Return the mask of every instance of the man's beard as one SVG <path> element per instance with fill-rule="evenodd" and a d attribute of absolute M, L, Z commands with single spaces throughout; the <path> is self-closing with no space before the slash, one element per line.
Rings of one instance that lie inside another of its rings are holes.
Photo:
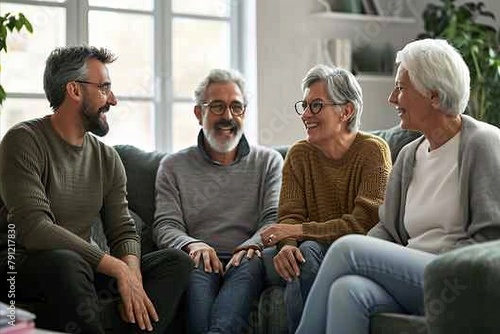
<path fill-rule="evenodd" d="M 233 120 L 222 119 L 215 123 L 212 128 L 208 128 L 204 125 L 208 123 L 204 115 L 203 132 L 206 139 L 211 148 L 216 151 L 220 153 L 228 153 L 236 148 L 243 134 L 243 129 Z M 234 137 L 226 140 L 222 141 L 217 138 L 217 132 L 222 128 L 226 129 L 231 128 L 230 132 L 234 133 Z"/>
<path fill-rule="evenodd" d="M 108 104 L 98 109 L 96 113 L 92 113 L 88 100 L 85 97 L 80 110 L 82 118 L 84 127 L 86 131 L 89 131 L 94 134 L 101 137 L 107 134 L 109 130 L 109 126 L 106 120 L 100 119 L 100 114 L 105 112 L 109 110 L 109 106 Z"/>

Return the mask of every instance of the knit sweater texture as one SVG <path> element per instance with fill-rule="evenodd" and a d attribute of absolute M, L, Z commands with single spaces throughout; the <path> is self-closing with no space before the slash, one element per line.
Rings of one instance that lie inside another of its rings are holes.
<path fill-rule="evenodd" d="M 126 198 L 126 178 L 124 168 L 116 151 L 93 136 L 87 133 L 82 146 L 73 146 L 64 141 L 54 130 L 50 120 L 50 116 L 20 123 L 7 132 L 0 145 L 0 194 L 8 213 L 8 223 L 15 227 L 17 250 L 48 250 L 63 249 L 72 250 L 79 254 L 95 268 L 105 253 L 90 242 L 91 228 L 92 222 L 102 216 L 104 229 L 112 255 L 119 257 L 130 254 L 140 256 L 139 238 L 133 221 L 129 213 Z M 2 233 L 8 228 L 2 225 Z"/>
<path fill-rule="evenodd" d="M 153 226 L 153 238 L 158 247 L 169 247 L 180 249 L 191 243 L 202 241 L 212 246 L 219 253 L 231 253 L 238 249 L 250 246 L 257 247 L 262 244 L 259 229 L 265 225 L 276 222 L 283 160 L 280 154 L 275 150 L 261 146 L 249 146 L 244 135 L 238 144 L 236 160 L 231 165 L 222 165 L 211 159 L 204 146 L 203 131 L 199 132 L 198 145 L 167 156 L 160 162 L 156 182 L 156 203 L 155 220 Z"/>
<path fill-rule="evenodd" d="M 283 172 L 283 180 L 280 198 L 279 211 L 279 224 L 303 224 L 303 239 L 314 240 L 326 243 L 332 242 L 343 235 L 351 233 L 365 234 L 378 220 L 378 208 L 382 202 L 388 178 L 391 168 L 391 160 L 389 147 L 383 139 L 373 135 L 359 132 L 346 153 L 339 159 L 335 160 L 327 158 L 320 150 L 305 140 L 299 141 L 291 147 L 286 157 Z M 297 245 L 297 241 L 293 239 L 288 239 L 279 244 Z"/>

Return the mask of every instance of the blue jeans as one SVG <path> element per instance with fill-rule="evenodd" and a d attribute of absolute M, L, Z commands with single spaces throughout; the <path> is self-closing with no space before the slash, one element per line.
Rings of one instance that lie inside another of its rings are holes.
<path fill-rule="evenodd" d="M 306 261 L 299 265 L 300 271 L 300 275 L 298 278 L 294 278 L 291 282 L 287 282 L 284 295 L 287 315 L 288 331 L 290 333 L 294 333 L 300 321 L 304 304 L 318 272 L 321 264 L 330 244 L 325 244 L 314 241 L 306 241 L 300 244 L 299 248 Z"/>
<path fill-rule="evenodd" d="M 348 333 L 352 334 L 363 333 L 369 333 L 369 316 L 374 313 L 381 312 L 391 312 L 417 314 L 423 314 L 423 278 L 425 266 L 434 259 L 436 255 L 407 248 L 397 244 L 366 236 L 358 235 L 349 235 L 340 238 L 332 244 L 326 255 L 306 302 L 301 320 L 296 333 Z"/>
<path fill-rule="evenodd" d="M 250 326 L 249 321 L 251 310 L 256 307 L 264 283 L 264 266 L 260 258 L 255 257 L 249 260 L 244 257 L 238 267 L 232 267 L 223 275 L 205 272 L 202 261 L 191 273 L 188 291 L 188 330 L 189 334 L 210 333 L 240 333 Z M 231 258 L 218 256 L 224 264 Z"/>

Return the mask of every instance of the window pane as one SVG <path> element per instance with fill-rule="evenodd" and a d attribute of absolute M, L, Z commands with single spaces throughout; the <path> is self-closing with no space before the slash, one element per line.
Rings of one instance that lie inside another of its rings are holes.
<path fill-rule="evenodd" d="M 230 0 L 213 0 L 209 1 L 205 0 L 172 0 L 172 10 L 174 13 L 191 14 L 203 15 L 216 16 L 227 17 L 230 13 Z"/>
<path fill-rule="evenodd" d="M 154 52 L 153 37 L 153 18 L 149 15 L 142 15 L 118 13 L 98 11 L 89 11 L 89 40 L 91 45 L 107 47 L 119 57 L 112 66 L 114 71 L 110 74 L 113 86 L 113 90 L 116 95 L 127 96 L 153 96 L 153 84 L 154 80 L 153 63 Z"/>
<path fill-rule="evenodd" d="M 22 121 L 45 116 L 52 113 L 48 103 L 45 99 L 25 99 L 7 98 L 0 110 L 0 135 L 3 137 L 8 130 L 14 125 Z"/>
<path fill-rule="evenodd" d="M 7 43 L 8 53 L 2 53 L 1 60 L 2 71 L 1 72 L 1 81 L 4 88 L 7 92 L 43 93 L 43 73 L 45 66 L 45 61 L 50 52 L 56 47 L 65 45 L 66 33 L 66 26 L 65 9 L 61 8 L 25 5 L 4 4 L 0 4 L 0 12 L 4 13 L 9 12 L 16 14 L 20 12 L 24 13 L 33 26 L 33 35 L 23 29 L 20 33 L 15 33 L 8 38 Z"/>
<path fill-rule="evenodd" d="M 98 6 L 105 7 L 122 9 L 145 10 L 149 11 L 153 9 L 153 4 L 154 0 L 97 0 L 89 0 L 89 6 Z"/>
<path fill-rule="evenodd" d="M 196 86 L 207 74 L 210 69 L 215 68 L 228 68 L 230 65 L 230 53 L 229 38 L 230 28 L 227 22 L 186 19 L 178 18 L 173 20 L 173 84 L 175 97 L 185 97 L 189 98 L 193 96 L 193 92 Z"/>
<path fill-rule="evenodd" d="M 175 152 L 187 147 L 197 144 L 197 136 L 201 128 L 193 112 L 194 104 L 192 103 L 174 103 L 173 108 L 173 124 L 172 128 L 173 134 L 173 151 Z"/>
<path fill-rule="evenodd" d="M 143 102 L 119 101 L 116 106 L 112 106 L 106 115 L 110 130 L 106 136 L 99 138 L 109 145 L 126 144 L 130 144 L 147 151 L 152 151 L 154 148 L 154 134 L 153 113 L 154 107 L 153 103 Z"/>

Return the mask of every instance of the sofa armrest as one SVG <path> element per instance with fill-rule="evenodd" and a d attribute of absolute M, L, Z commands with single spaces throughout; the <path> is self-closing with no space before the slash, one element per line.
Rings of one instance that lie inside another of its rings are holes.
<path fill-rule="evenodd" d="M 469 246 L 446 253 L 430 263 L 426 269 L 424 279 L 424 288 L 426 319 L 429 326 L 429 333 L 435 334 L 440 333 L 500 333 L 500 323 L 498 315 L 498 310 L 500 306 L 500 241 L 486 243 Z"/>
<path fill-rule="evenodd" d="M 427 333 L 426 322 L 423 316 L 408 315 L 404 314 L 390 313 L 376 313 L 370 316 L 370 334 L 423 334 Z"/>

